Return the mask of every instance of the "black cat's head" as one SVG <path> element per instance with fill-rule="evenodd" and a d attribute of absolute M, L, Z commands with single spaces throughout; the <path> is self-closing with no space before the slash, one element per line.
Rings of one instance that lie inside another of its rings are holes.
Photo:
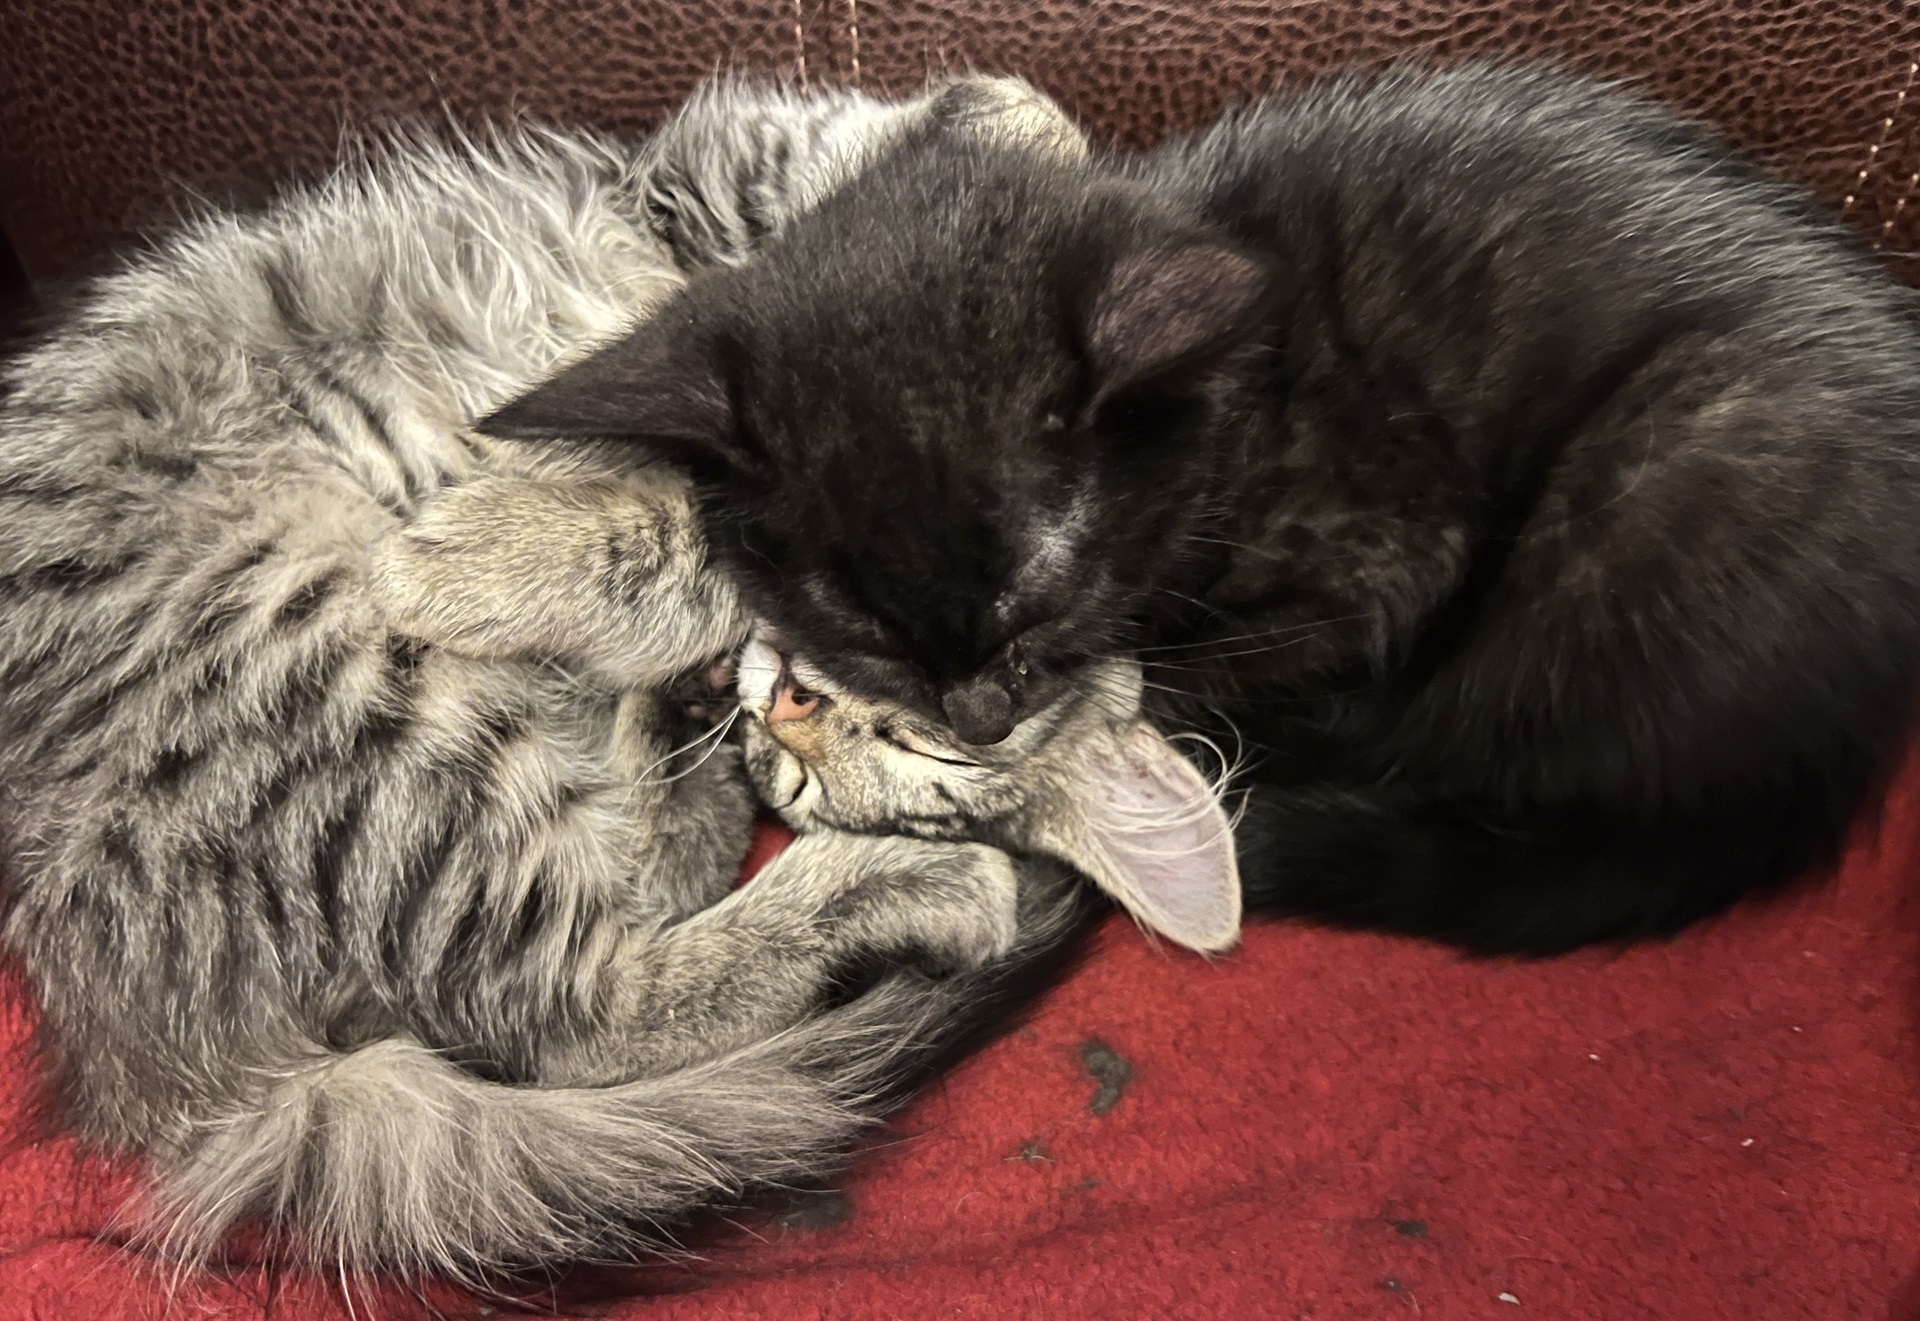
<path fill-rule="evenodd" d="M 799 222 L 748 266 L 700 274 L 660 314 L 486 420 L 481 428 L 500 437 L 626 437 L 695 474 L 710 540 L 756 610 L 849 688 L 943 714 L 967 743 L 992 743 L 1070 684 L 1085 662 L 1124 647 L 1157 590 L 1203 543 L 1199 534 L 1220 498 L 1219 369 L 1254 333 L 1274 283 L 1266 264 L 1109 170 L 985 144 L 893 154 Z"/>

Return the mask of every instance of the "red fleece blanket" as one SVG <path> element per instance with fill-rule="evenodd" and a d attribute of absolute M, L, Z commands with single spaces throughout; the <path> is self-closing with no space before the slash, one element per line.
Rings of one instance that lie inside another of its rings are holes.
<path fill-rule="evenodd" d="M 1750 906 L 1668 944 L 1529 964 L 1477 964 L 1411 941 L 1257 924 L 1238 951 L 1213 963 L 1151 947 L 1117 919 L 1099 934 L 1091 959 L 1022 1028 L 953 1075 L 906 1113 L 895 1140 L 833 1194 L 750 1224 L 698 1262 L 648 1272 L 654 1295 L 611 1305 L 614 1317 L 680 1318 L 1482 1318 L 1729 1319 L 1920 1318 L 1920 760 L 1915 760 L 1832 882 L 1778 903 Z M 169 1306 L 165 1273 L 103 1234 L 131 1175 L 80 1160 L 64 1139 L 14 1145 L 0 1164 L 0 1321 L 145 1321 Z M 356 1291 L 351 1306 L 324 1280 L 244 1274 L 175 1290 L 170 1315 L 193 1318 L 424 1318 L 458 1300 L 449 1292 Z M 0 1124 L 20 1126 L 32 1072 L 26 1015 L 0 1020 L 7 1065 Z"/>

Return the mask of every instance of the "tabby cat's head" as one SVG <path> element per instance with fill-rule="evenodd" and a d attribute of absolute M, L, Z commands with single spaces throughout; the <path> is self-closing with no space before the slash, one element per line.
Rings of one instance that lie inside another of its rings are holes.
<path fill-rule="evenodd" d="M 1139 716 L 1140 671 L 1132 662 L 1111 661 L 1088 667 L 1070 691 L 991 746 L 962 745 L 947 726 L 896 704 L 854 696 L 815 666 L 758 638 L 749 643 L 738 668 L 748 767 L 760 795 L 790 826 L 992 842 L 1011 851 L 1056 857 L 1083 872 L 1148 928 L 1188 948 L 1209 952 L 1227 948 L 1239 933 L 1240 893 L 1231 825 L 1215 791 L 1183 755 Z"/>

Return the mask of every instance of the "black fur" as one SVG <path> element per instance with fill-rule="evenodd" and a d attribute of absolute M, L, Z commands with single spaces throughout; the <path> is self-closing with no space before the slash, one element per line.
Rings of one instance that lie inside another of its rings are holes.
<path fill-rule="evenodd" d="M 620 430 L 682 455 L 702 479 L 715 538 L 761 611 L 846 684 L 943 711 L 976 742 L 1062 691 L 1087 657 L 1134 648 L 1150 663 L 1162 716 L 1256 753 L 1241 846 L 1251 907 L 1438 937 L 1475 950 L 1550 952 L 1597 940 L 1663 933 L 1831 858 L 1892 764 L 1911 713 L 1920 643 L 1920 351 L 1912 300 L 1799 195 L 1743 166 L 1707 135 L 1619 92 L 1540 73 L 1472 69 L 1339 84 L 1263 105 L 1143 161 L 1047 161 L 1009 147 L 908 144 L 771 247 L 761 264 L 698 279 L 678 310 L 509 410 L 522 435 L 617 380 Z"/>

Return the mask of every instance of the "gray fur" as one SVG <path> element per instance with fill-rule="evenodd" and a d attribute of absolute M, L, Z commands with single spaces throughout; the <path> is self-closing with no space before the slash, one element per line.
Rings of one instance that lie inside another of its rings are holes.
<path fill-rule="evenodd" d="M 1020 723 L 999 744 L 965 744 L 946 726 L 894 703 L 856 694 L 802 657 L 782 656 L 764 629 L 741 653 L 739 682 L 748 772 L 760 797 L 797 830 L 900 832 L 935 841 L 985 840 L 1019 855 L 1047 857 L 1070 865 L 1119 902 L 1148 930 L 1202 953 L 1218 953 L 1238 940 L 1242 904 L 1232 826 L 1221 800 L 1233 767 L 1212 784 L 1141 715 L 1143 672 L 1134 660 L 1105 660 L 1091 665 L 1075 690 Z M 812 695 L 813 707 L 804 718 L 770 719 L 783 667 Z"/>
<path fill-rule="evenodd" d="M 974 83 L 902 104 L 731 87 L 708 92 L 646 144 L 526 129 L 458 143 L 401 140 L 257 216 L 207 215 L 100 284 L 56 333 L 9 365 L 0 423 L 0 777 L 7 837 L 5 944 L 31 974 L 59 1066 L 65 1118 L 94 1144 L 152 1155 L 159 1178 L 143 1223 L 175 1254 L 197 1261 L 243 1216 L 262 1215 L 341 1267 L 466 1270 L 625 1249 L 649 1223 L 821 1166 L 867 1116 L 888 1078 L 964 1013 L 973 983 L 895 974 L 843 1009 L 815 1011 L 825 982 L 848 959 L 917 950 L 964 970 L 1057 943 L 1069 911 L 1045 877 L 1019 888 L 1007 857 L 984 845 L 815 834 L 786 852 L 753 886 L 728 895 L 752 815 L 737 752 L 686 721 L 674 687 L 738 645 L 747 624 L 726 581 L 708 570 L 684 482 L 664 470 L 635 475 L 586 444 L 535 451 L 474 436 L 469 423 L 647 315 L 697 265 L 736 260 L 908 122 L 1035 100 L 1012 84 Z"/>

